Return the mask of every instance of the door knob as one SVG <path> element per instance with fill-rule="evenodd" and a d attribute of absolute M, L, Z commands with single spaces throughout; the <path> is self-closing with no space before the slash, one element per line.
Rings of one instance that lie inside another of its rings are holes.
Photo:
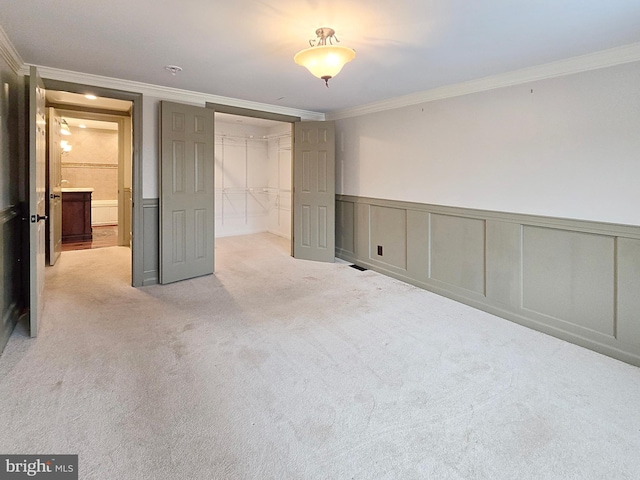
<path fill-rule="evenodd" d="M 41 220 L 46 220 L 49 218 L 45 215 L 32 215 L 31 218 L 31 223 L 36 223 L 40 221 Z"/>

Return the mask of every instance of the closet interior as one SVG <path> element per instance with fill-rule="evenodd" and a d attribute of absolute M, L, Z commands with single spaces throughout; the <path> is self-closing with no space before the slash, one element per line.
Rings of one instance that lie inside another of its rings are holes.
<path fill-rule="evenodd" d="M 292 188 L 292 124 L 220 113 L 215 114 L 215 202 L 216 216 L 215 237 L 223 237 L 268 232 L 291 240 Z"/>

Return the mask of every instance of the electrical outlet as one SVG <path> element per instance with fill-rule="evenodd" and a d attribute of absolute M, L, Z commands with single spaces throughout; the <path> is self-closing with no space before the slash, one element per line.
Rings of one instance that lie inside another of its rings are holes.
<path fill-rule="evenodd" d="M 383 256 L 383 247 L 380 245 L 378 245 L 377 248 L 377 255 L 379 256 Z"/>

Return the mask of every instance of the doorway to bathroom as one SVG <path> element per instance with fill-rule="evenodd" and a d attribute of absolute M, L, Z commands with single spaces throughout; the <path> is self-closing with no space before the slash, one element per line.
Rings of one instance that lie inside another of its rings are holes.
<path fill-rule="evenodd" d="M 131 248 L 132 170 L 132 102 L 52 90 L 47 90 L 46 96 L 48 117 L 47 198 L 50 215 L 47 231 L 47 257 L 49 265 L 54 265 L 61 252 L 118 246 Z M 59 203 L 58 208 L 54 208 L 54 202 Z"/>
<path fill-rule="evenodd" d="M 65 138 L 67 151 L 62 150 L 61 173 L 63 214 L 62 215 L 62 251 L 115 246 L 130 246 L 131 235 L 130 214 L 131 191 L 130 144 L 127 133 L 130 129 L 130 117 L 118 118 L 101 114 L 94 114 L 90 117 L 86 113 L 63 110 L 57 110 L 63 120 L 68 126 L 71 134 Z M 86 207 L 82 204 L 84 195 L 90 203 Z M 85 222 L 86 213 L 90 213 L 90 220 Z"/>

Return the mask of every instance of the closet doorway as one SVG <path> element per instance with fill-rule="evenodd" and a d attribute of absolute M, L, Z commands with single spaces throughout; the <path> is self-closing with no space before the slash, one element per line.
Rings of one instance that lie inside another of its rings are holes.
<path fill-rule="evenodd" d="M 238 243 L 243 241 L 242 236 L 253 241 L 268 242 L 272 248 L 277 248 L 288 255 L 292 255 L 292 123 L 288 122 L 215 112 L 215 238 L 236 237 Z"/>

